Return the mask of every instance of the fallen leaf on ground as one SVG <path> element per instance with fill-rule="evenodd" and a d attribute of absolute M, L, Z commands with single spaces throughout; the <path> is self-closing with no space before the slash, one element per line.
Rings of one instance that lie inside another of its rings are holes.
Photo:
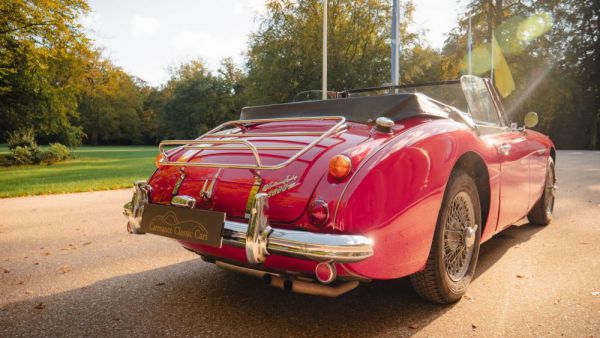
<path fill-rule="evenodd" d="M 19 285 L 23 285 L 24 283 L 24 281 L 20 281 L 15 284 Z"/>
<path fill-rule="evenodd" d="M 42 302 L 41 302 L 38 304 L 33 308 L 40 310 L 44 309 L 46 307 L 44 303 Z"/>
<path fill-rule="evenodd" d="M 416 324 L 412 324 L 408 326 L 410 327 L 408 328 L 415 330 L 419 328 L 420 327 Z"/>
<path fill-rule="evenodd" d="M 53 254 L 50 252 L 45 252 L 44 254 L 45 256 L 49 256 Z"/>
<path fill-rule="evenodd" d="M 517 274 L 516 277 L 519 278 L 525 278 L 525 275 Z"/>
<path fill-rule="evenodd" d="M 477 325 L 473 324 L 471 325 L 473 330 L 475 330 L 477 327 Z"/>
<path fill-rule="evenodd" d="M 40 263 L 39 262 L 35 262 L 34 265 L 39 265 Z"/>
<path fill-rule="evenodd" d="M 472 297 L 468 295 L 464 295 L 463 298 L 467 300 L 473 300 L 473 297 Z"/>
<path fill-rule="evenodd" d="M 29 294 L 28 295 L 33 293 L 33 291 L 28 289 L 26 291 L 25 289 L 25 294 Z"/>
<path fill-rule="evenodd" d="M 600 296 L 600 292 L 591 292 L 592 296 Z"/>
<path fill-rule="evenodd" d="M 158 286 L 163 286 L 166 284 L 163 282 L 161 282 L 154 285 Z"/>
<path fill-rule="evenodd" d="M 71 267 L 68 265 L 64 265 L 61 269 L 62 273 L 67 273 L 71 271 Z"/>
<path fill-rule="evenodd" d="M 580 240 L 579 244 L 586 245 L 591 244 L 589 242 L 581 241 Z"/>
<path fill-rule="evenodd" d="M 81 245 L 85 245 L 84 246 L 92 244 L 91 240 L 90 242 L 86 242 Z"/>
<path fill-rule="evenodd" d="M 10 273 L 10 270 L 8 269 L 4 269 L 4 273 Z"/>

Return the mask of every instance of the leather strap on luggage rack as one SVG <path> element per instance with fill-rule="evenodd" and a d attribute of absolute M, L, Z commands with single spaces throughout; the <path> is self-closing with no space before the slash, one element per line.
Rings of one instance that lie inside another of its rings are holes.
<path fill-rule="evenodd" d="M 239 169 L 270 170 L 276 170 L 286 167 L 323 140 L 346 129 L 346 119 L 341 116 L 324 116 L 322 117 L 303 117 L 268 119 L 241 120 L 225 122 L 194 140 L 164 140 L 159 145 L 159 151 L 161 155 L 160 166 L 166 166 L 234 168 Z M 194 150 L 249 150 L 253 155 L 255 164 L 211 163 L 187 162 L 175 162 L 169 161 L 165 148 L 170 146 L 183 146 L 183 149 Z M 288 122 L 290 121 L 338 121 L 335 125 L 326 131 L 290 132 L 244 133 L 244 125 L 253 125 L 274 122 Z M 287 137 L 299 136 L 312 136 L 316 138 L 305 146 L 259 146 L 244 138 L 251 137 Z M 272 165 L 267 165 L 262 163 L 259 152 L 261 150 L 299 150 L 284 162 Z M 237 127 L 241 129 L 237 132 L 226 132 L 228 127 Z"/>

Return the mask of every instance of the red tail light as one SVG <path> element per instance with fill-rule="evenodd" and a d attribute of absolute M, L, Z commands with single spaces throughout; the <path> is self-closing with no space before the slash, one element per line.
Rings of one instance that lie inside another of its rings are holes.
<path fill-rule="evenodd" d="M 309 205 L 308 209 L 310 222 L 314 225 L 321 227 L 328 223 L 327 222 L 329 218 L 329 209 L 327 203 L 322 200 L 318 199 L 312 201 Z"/>

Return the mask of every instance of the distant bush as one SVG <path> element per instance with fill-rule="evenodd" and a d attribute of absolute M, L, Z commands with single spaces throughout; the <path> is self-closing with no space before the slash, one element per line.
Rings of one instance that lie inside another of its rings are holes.
<path fill-rule="evenodd" d="M 35 139 L 35 132 L 33 128 L 28 128 L 19 130 L 8 133 L 7 138 L 7 144 L 9 149 L 12 150 L 16 149 L 18 147 L 27 148 L 31 151 L 34 149 L 39 148 Z"/>
<path fill-rule="evenodd" d="M 14 165 L 20 165 L 31 164 L 35 163 L 37 156 L 34 156 L 39 148 L 34 149 L 34 151 L 28 147 L 17 146 L 11 149 L 11 153 L 9 156 L 10 163 Z"/>
<path fill-rule="evenodd" d="M 65 160 L 70 157 L 71 153 L 70 149 L 64 145 L 59 143 L 50 143 L 47 149 L 40 148 L 36 142 L 34 129 L 29 129 L 19 130 L 8 134 L 7 140 L 7 144 L 10 150 L 10 154 L 2 159 L 2 165 L 20 165 L 46 163 L 51 164 Z"/>
<path fill-rule="evenodd" d="M 63 161 L 69 158 L 71 154 L 69 148 L 59 143 L 51 143 L 47 149 L 42 150 L 41 149 L 37 155 L 37 160 L 44 163 L 51 164 L 56 162 Z"/>

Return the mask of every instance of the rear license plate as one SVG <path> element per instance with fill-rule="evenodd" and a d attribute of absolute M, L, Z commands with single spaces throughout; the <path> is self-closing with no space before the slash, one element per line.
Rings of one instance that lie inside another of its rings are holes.
<path fill-rule="evenodd" d="M 176 207 L 153 204 L 145 204 L 141 224 L 144 232 L 215 247 L 221 247 L 222 243 L 222 235 L 226 213 L 197 209 Z"/>

